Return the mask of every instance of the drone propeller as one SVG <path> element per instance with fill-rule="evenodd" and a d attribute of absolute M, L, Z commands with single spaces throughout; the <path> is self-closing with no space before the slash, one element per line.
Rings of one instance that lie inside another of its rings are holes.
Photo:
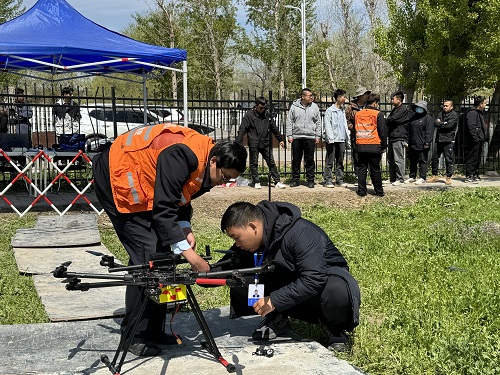
<path fill-rule="evenodd" d="M 102 256 L 101 257 L 105 255 L 104 253 L 95 251 L 87 250 L 86 251 L 86 252 L 92 255 L 98 256 Z"/>

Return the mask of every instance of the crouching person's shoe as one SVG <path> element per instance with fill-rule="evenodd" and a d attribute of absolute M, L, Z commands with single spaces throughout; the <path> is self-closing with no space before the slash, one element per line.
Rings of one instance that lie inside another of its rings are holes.
<path fill-rule="evenodd" d="M 148 341 L 149 342 L 133 342 L 130 346 L 128 350 L 128 351 L 137 356 L 145 356 L 143 357 L 151 356 L 155 356 L 161 353 L 161 348 L 157 345 L 152 342 Z"/>
<path fill-rule="evenodd" d="M 327 348 L 330 350 L 337 352 L 344 352 L 348 350 L 350 345 L 348 336 L 343 332 L 332 332 L 329 336 L 327 342 Z"/>
<path fill-rule="evenodd" d="M 273 319 L 267 317 L 260 323 L 258 328 L 252 333 L 252 339 L 257 340 L 271 340 L 291 330 L 291 325 L 288 317 L 284 316 L 280 314 L 276 314 Z"/>

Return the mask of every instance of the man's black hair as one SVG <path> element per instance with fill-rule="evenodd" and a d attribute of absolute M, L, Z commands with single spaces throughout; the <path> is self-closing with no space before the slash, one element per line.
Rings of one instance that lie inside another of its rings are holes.
<path fill-rule="evenodd" d="M 312 93 L 312 91 L 308 88 L 303 88 L 301 91 L 301 96 L 303 96 L 305 92 L 308 92 Z"/>
<path fill-rule="evenodd" d="M 73 89 L 70 87 L 64 87 L 62 90 L 62 94 L 64 95 L 68 94 L 72 94 L 73 93 Z"/>
<path fill-rule="evenodd" d="M 24 95 L 24 89 L 20 88 L 16 88 L 15 90 L 15 94 L 18 95 Z"/>
<path fill-rule="evenodd" d="M 255 104 L 258 105 L 267 106 L 268 102 L 266 98 L 262 96 L 255 98 Z"/>
<path fill-rule="evenodd" d="M 367 99 L 366 100 L 366 105 L 370 105 L 376 102 L 379 103 L 380 101 L 380 96 L 381 95 L 372 93 L 370 94 L 369 94 Z"/>
<path fill-rule="evenodd" d="M 242 173 L 246 170 L 247 152 L 244 146 L 240 144 L 235 141 L 218 141 L 212 149 L 210 153 L 209 159 L 215 156 L 216 158 L 216 166 L 219 168 L 229 168 L 236 169 L 238 172 Z"/>
<path fill-rule="evenodd" d="M 340 88 L 336 89 L 333 95 L 333 96 L 335 100 L 335 101 L 341 96 L 345 95 L 346 93 L 346 91 L 342 89 L 338 89 Z"/>
<path fill-rule="evenodd" d="M 474 98 L 474 107 L 476 107 L 480 105 L 482 103 L 487 99 L 485 96 L 478 96 Z"/>
<path fill-rule="evenodd" d="M 391 98 L 397 97 L 402 103 L 404 99 L 404 95 L 402 91 L 397 91 L 393 93 L 392 92 Z"/>
<path fill-rule="evenodd" d="M 255 220 L 263 222 L 264 218 L 263 212 L 256 206 L 248 202 L 236 202 L 229 206 L 226 210 L 222 217 L 221 222 L 221 228 L 222 232 L 226 232 L 230 227 L 240 228 L 246 226 L 250 222 Z"/>

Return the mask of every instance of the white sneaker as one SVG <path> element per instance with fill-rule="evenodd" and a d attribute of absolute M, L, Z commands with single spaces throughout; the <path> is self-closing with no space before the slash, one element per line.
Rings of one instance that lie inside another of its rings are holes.
<path fill-rule="evenodd" d="M 286 185 L 280 182 L 277 182 L 275 185 L 275 187 L 279 189 L 283 189 L 286 188 Z"/>
<path fill-rule="evenodd" d="M 254 188 L 259 189 L 261 189 L 262 188 L 260 183 L 255 183 L 254 186 Z"/>
<path fill-rule="evenodd" d="M 420 178 L 416 180 L 415 183 L 416 184 L 421 184 L 426 183 L 426 180 L 422 178 Z"/>
<path fill-rule="evenodd" d="M 404 184 L 400 181 L 398 180 L 397 180 L 393 182 L 392 185 L 395 186 L 399 186 Z"/>
<path fill-rule="evenodd" d="M 404 184 L 405 183 L 407 184 L 416 182 L 417 181 L 413 178 L 408 178 L 410 179 L 405 180 Z"/>

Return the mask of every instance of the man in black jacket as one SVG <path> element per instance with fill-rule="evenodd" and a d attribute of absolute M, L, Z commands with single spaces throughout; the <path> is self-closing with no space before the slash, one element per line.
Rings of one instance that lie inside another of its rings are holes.
<path fill-rule="evenodd" d="M 234 257 L 238 268 L 259 265 L 264 261 L 272 261 L 275 267 L 274 272 L 261 274 L 258 281 L 249 276 L 249 287 L 231 288 L 231 318 L 248 315 L 256 313 L 265 318 L 252 334 L 254 340 L 266 340 L 273 339 L 291 329 L 288 321 L 289 317 L 313 323 L 324 323 L 329 330 L 328 347 L 337 350 L 346 349 L 347 339 L 344 331 L 351 331 L 359 324 L 359 314 L 360 294 L 358 284 L 349 272 L 347 261 L 320 227 L 301 217 L 300 209 L 290 203 L 263 201 L 256 205 L 246 202 L 238 202 L 231 205 L 224 214 L 221 221 L 221 230 L 234 240 L 233 253 L 225 257 Z M 257 288 L 255 284 L 264 285 L 264 295 L 249 307 L 247 302 L 252 291 Z"/>
<path fill-rule="evenodd" d="M 280 175 L 277 169 L 273 155 L 269 150 L 270 140 L 270 130 L 278 141 L 281 147 L 284 147 L 283 137 L 279 132 L 274 120 L 270 118 L 267 108 L 267 100 L 264 96 L 256 98 L 254 107 L 246 113 L 240 126 L 236 140 L 238 143 L 242 144 L 244 135 L 248 133 L 249 159 L 249 163 L 253 186 L 259 190 L 261 187 L 258 170 L 258 161 L 259 153 L 261 154 L 269 168 L 276 187 L 282 189 L 287 186 L 280 182 Z"/>
<path fill-rule="evenodd" d="M 445 100 L 443 103 L 443 110 L 438 115 L 434 123 L 434 125 L 437 130 L 435 144 L 432 155 L 432 177 L 427 181 L 433 183 L 439 181 L 438 171 L 440 154 L 444 154 L 446 169 L 446 176 L 445 185 L 451 185 L 451 178 L 453 174 L 454 150 L 455 137 L 457 131 L 459 116 L 453 109 L 453 100 Z"/>
<path fill-rule="evenodd" d="M 487 138 L 486 127 L 483 112 L 486 107 L 486 97 L 482 96 L 479 96 L 474 99 L 474 108 L 471 108 L 467 111 L 465 121 L 465 127 L 467 151 L 466 160 L 466 183 L 477 183 L 480 181 L 479 172 L 479 167 L 481 162 L 483 145 Z"/>
<path fill-rule="evenodd" d="M 401 91 L 399 91 L 392 94 L 392 102 L 393 108 L 386 120 L 388 131 L 388 152 L 387 156 L 389 167 L 390 183 L 395 186 L 398 186 L 404 183 L 405 167 L 405 151 L 407 146 L 409 125 L 411 114 L 406 105 L 403 105 L 404 95 Z"/>
<path fill-rule="evenodd" d="M 426 178 L 428 170 L 428 165 L 427 163 L 429 151 L 433 140 L 434 132 L 434 122 L 432 118 L 428 113 L 426 101 L 422 100 L 412 105 L 412 110 L 414 113 L 410 121 L 409 136 L 409 150 L 410 168 L 409 179 L 404 182 L 407 183 L 412 183 L 421 184 L 426 183 Z M 417 165 L 419 168 L 419 177 L 417 180 Z"/>

